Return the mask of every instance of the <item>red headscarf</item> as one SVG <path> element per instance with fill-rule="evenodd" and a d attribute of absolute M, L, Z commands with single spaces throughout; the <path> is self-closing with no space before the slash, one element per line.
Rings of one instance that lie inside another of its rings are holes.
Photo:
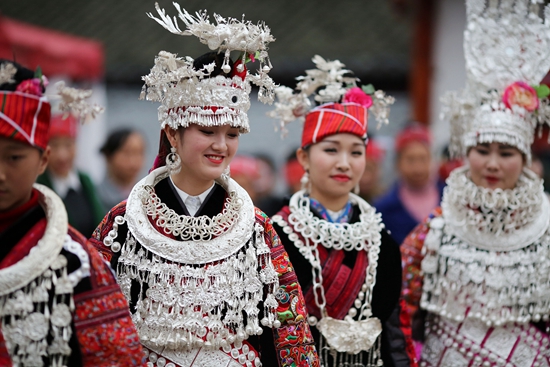
<path fill-rule="evenodd" d="M 297 159 L 292 159 L 286 163 L 284 169 L 286 181 L 289 186 L 293 186 L 300 182 L 302 177 L 305 172 L 303 168 Z"/>
<path fill-rule="evenodd" d="M 348 133 L 356 135 L 365 140 L 367 136 L 368 111 L 366 107 L 357 103 L 350 102 L 348 103 L 331 103 L 322 105 L 315 108 L 306 115 L 303 132 L 301 146 L 302 148 L 318 142 L 327 136 L 342 133 Z"/>
<path fill-rule="evenodd" d="M 232 159 L 230 166 L 230 170 L 232 175 L 243 175 L 252 179 L 258 179 L 260 175 L 260 168 L 258 162 L 256 158 L 242 155 L 237 155 Z"/>
<path fill-rule="evenodd" d="M 50 122 L 51 110 L 50 104 L 45 96 L 39 96 L 27 93 L 16 91 L 0 91 L 0 136 L 12 139 L 41 149 L 45 149 L 48 143 L 48 131 Z"/>
<path fill-rule="evenodd" d="M 366 158 L 376 162 L 377 163 L 381 163 L 384 159 L 385 155 L 385 151 L 376 141 L 372 140 L 369 139 L 366 149 Z"/>
<path fill-rule="evenodd" d="M 50 138 L 57 137 L 63 137 L 76 138 L 78 130 L 78 123 L 77 119 L 73 116 L 69 114 L 68 116 L 60 115 L 56 115 L 52 116 L 50 124 L 49 133 Z"/>
<path fill-rule="evenodd" d="M 407 145 L 412 142 L 419 142 L 424 144 L 429 147 L 431 143 L 431 136 L 430 132 L 427 128 L 422 125 L 413 125 L 407 127 L 400 132 L 396 138 L 395 143 L 395 148 L 397 153 L 400 153 L 405 147 Z"/>

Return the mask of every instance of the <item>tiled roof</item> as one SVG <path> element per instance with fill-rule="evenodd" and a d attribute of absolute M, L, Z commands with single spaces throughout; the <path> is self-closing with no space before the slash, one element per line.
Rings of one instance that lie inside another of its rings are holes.
<path fill-rule="evenodd" d="M 410 64 L 411 18 L 393 13 L 388 0 L 274 0 L 270 1 L 238 0 L 183 0 L 179 3 L 190 12 L 208 8 L 209 14 L 216 12 L 224 16 L 239 18 L 246 13 L 246 19 L 254 21 L 263 20 L 270 26 L 277 41 L 270 45 L 270 54 L 274 68 L 272 74 L 277 81 L 289 80 L 312 66 L 310 59 L 315 53 L 330 59 L 339 59 L 359 76 L 405 81 Z M 145 12 L 155 12 L 153 0 L 88 0 L 84 1 L 66 0 L 13 0 L 0 3 L 0 11 L 2 15 L 41 26 L 102 41 L 105 45 L 107 78 L 111 81 L 136 81 L 152 67 L 154 56 L 162 49 L 182 55 L 197 56 L 209 50 L 194 38 L 172 35 L 146 16 Z M 169 0 L 161 0 L 159 5 L 166 9 L 168 14 L 175 15 L 176 11 Z"/>

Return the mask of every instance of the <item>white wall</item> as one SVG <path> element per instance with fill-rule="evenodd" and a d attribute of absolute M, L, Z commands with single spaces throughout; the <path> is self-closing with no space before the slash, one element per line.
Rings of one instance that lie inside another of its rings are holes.
<path fill-rule="evenodd" d="M 89 174 L 94 182 L 100 182 L 103 178 L 105 170 L 105 162 L 99 151 L 106 137 L 107 115 L 106 111 L 94 119 L 89 121 L 80 128 L 77 140 L 77 147 L 76 166 L 81 170 Z M 106 108 L 107 104 L 107 96 L 105 84 L 101 83 L 95 83 L 90 86 L 93 91 L 92 97 L 87 101 L 91 104 L 97 104 Z"/>

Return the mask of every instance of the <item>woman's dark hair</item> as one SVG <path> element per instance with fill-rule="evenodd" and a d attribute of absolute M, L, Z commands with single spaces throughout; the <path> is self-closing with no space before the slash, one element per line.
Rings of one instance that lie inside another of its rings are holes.
<path fill-rule="evenodd" d="M 193 64 L 193 68 L 197 71 L 201 69 L 205 66 L 215 61 L 215 65 L 214 69 L 210 75 L 210 77 L 215 77 L 219 75 L 228 77 L 231 71 L 229 73 L 225 73 L 222 69 L 224 58 L 224 54 L 215 52 L 209 52 L 198 57 L 194 60 Z M 233 69 L 233 61 L 229 58 L 229 66 Z"/>
<path fill-rule="evenodd" d="M 32 79 L 34 78 L 35 72 L 13 61 L 5 59 L 0 59 L 0 65 L 13 64 L 17 71 L 13 77 L 15 81 L 14 83 L 6 83 L 0 84 L 0 90 L 7 91 L 15 91 L 18 85 L 25 80 Z M 42 92 L 45 92 L 44 87 Z"/>
<path fill-rule="evenodd" d="M 100 147 L 100 152 L 107 158 L 112 157 L 126 142 L 129 136 L 134 133 L 138 133 L 138 131 L 130 128 L 122 128 L 113 131 L 109 134 L 105 142 L 101 148 Z"/>
<path fill-rule="evenodd" d="M 209 77 L 215 77 L 219 75 L 229 77 L 231 70 L 229 73 L 225 73 L 222 69 L 224 58 L 224 54 L 216 52 L 209 52 L 196 58 L 193 63 L 193 68 L 196 70 L 200 70 L 205 66 L 214 62 L 215 66 Z M 170 153 L 171 145 L 164 131 L 161 131 L 158 154 L 156 158 L 152 169 L 154 169 L 165 165 L 166 156 Z M 233 69 L 233 61 L 229 58 L 229 66 Z M 183 132 L 180 128 L 179 132 Z"/>

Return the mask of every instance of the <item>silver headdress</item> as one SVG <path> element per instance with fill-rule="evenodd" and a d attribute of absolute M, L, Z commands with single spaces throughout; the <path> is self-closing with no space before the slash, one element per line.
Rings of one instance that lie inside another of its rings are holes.
<path fill-rule="evenodd" d="M 14 77 L 17 72 L 17 70 L 15 66 L 11 63 L 4 63 L 0 65 L 0 85 L 5 83 L 12 84 L 10 83 L 15 83 L 15 81 Z"/>
<path fill-rule="evenodd" d="M 95 119 L 97 115 L 104 112 L 104 108 L 96 104 L 92 105 L 84 101 L 92 95 L 92 90 L 79 89 L 66 86 L 64 81 L 60 81 L 55 84 L 57 90 L 57 94 L 48 94 L 47 97 L 52 100 L 59 99 L 62 101 L 58 104 L 58 109 L 66 114 L 72 114 L 78 117 L 83 122 L 89 117 Z M 0 64 L 0 85 L 5 84 L 13 84 L 17 82 L 14 78 L 18 70 L 12 62 L 8 61 Z M 31 88 L 31 94 L 42 96 L 42 89 L 48 85 L 48 79 L 42 73 L 41 69 L 37 68 L 34 79 L 30 82 L 36 84 L 35 88 Z"/>
<path fill-rule="evenodd" d="M 162 103 L 157 112 L 162 129 L 167 125 L 174 129 L 188 126 L 193 123 L 205 126 L 217 126 L 227 124 L 237 127 L 244 133 L 249 131 L 247 112 L 250 107 L 249 95 L 252 83 L 260 87 L 258 98 L 262 103 L 273 103 L 275 85 L 271 78 L 267 75 L 271 68 L 267 48 L 268 43 L 274 41 L 269 29 L 263 22 L 255 25 L 248 21 L 226 18 L 214 14 L 216 24 L 211 24 L 205 11 L 197 12 L 195 17 L 191 15 L 174 2 L 179 17 L 187 28 L 183 31 L 179 28 L 176 17 L 171 18 L 155 3 L 160 19 L 149 13 L 148 16 L 156 21 L 172 33 L 180 35 L 194 35 L 212 50 L 225 53 L 222 69 L 228 76 L 219 75 L 210 77 L 215 66 L 213 62 L 199 70 L 194 70 L 192 57 L 181 58 L 174 54 L 162 50 L 155 59 L 155 64 L 150 73 L 142 78 L 145 83 L 140 98 Z M 245 64 L 247 60 L 257 59 L 261 62 L 257 74 L 250 74 L 246 69 Z M 241 57 L 231 68 L 230 63 L 231 50 L 243 52 Z"/>
<path fill-rule="evenodd" d="M 531 158 L 530 147 L 534 140 L 535 128 L 540 124 L 549 123 L 550 109 L 548 98 L 550 91 L 548 87 L 539 84 L 550 69 L 550 9 L 547 5 L 544 9 L 544 22 L 541 17 L 540 0 L 467 0 L 467 25 L 464 34 L 464 47 L 467 76 L 466 87 L 463 91 L 449 93 L 442 98 L 443 106 L 442 117 L 451 123 L 451 139 L 450 152 L 456 156 L 466 156 L 468 148 L 481 143 L 502 142 L 516 147 L 525 154 L 529 162 Z"/>
<path fill-rule="evenodd" d="M 362 91 L 357 86 L 357 78 L 353 77 L 350 70 L 344 69 L 345 65 L 338 60 L 330 61 L 326 60 L 319 55 L 315 55 L 312 60 L 317 68 L 306 70 L 306 75 L 297 78 L 298 82 L 295 90 L 281 85 L 274 90 L 277 98 L 274 110 L 268 112 L 268 116 L 279 120 L 279 127 L 284 135 L 286 131 L 286 125 L 296 119 L 303 120 L 308 113 L 323 106 L 313 107 L 309 99 L 312 94 L 315 101 L 321 104 L 345 102 L 356 103 L 364 106 L 374 115 L 378 122 L 387 124 L 391 105 L 394 103 L 394 98 L 386 95 L 381 89 L 376 91 L 372 85 L 363 86 Z"/>
<path fill-rule="evenodd" d="M 79 118 L 83 123 L 89 115 L 90 119 L 95 119 L 97 115 L 104 112 L 104 108 L 96 104 L 91 105 L 84 100 L 92 96 L 93 91 L 74 88 L 66 86 L 64 82 L 61 81 L 56 83 L 56 87 L 58 95 L 61 99 L 61 101 L 58 106 L 59 110 L 65 113 L 65 115 L 72 114 L 79 117 Z"/>

